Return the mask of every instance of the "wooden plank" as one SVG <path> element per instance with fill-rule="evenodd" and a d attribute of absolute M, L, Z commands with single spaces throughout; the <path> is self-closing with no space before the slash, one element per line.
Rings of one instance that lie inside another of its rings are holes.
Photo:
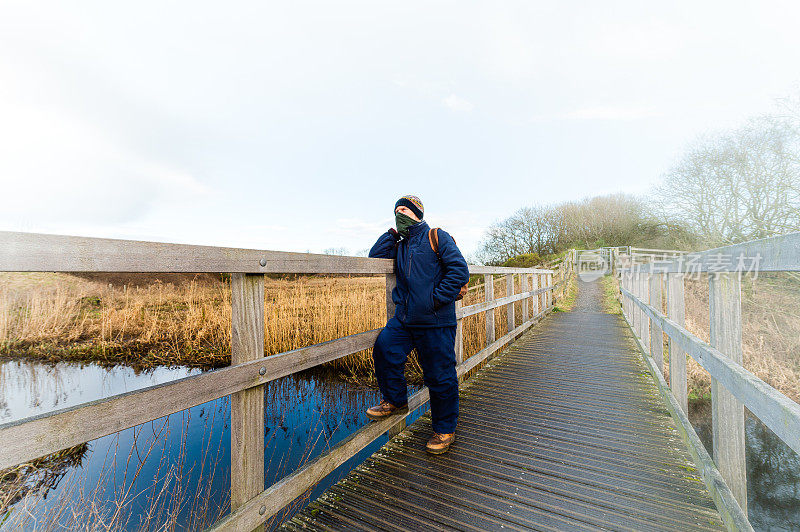
<path fill-rule="evenodd" d="M 377 274 L 392 273 L 394 260 L 372 258 L 219 247 L 168 243 L 0 231 L 0 271 L 123 272 L 188 272 L 281 273 Z"/>
<path fill-rule="evenodd" d="M 428 401 L 429 393 L 427 388 L 423 388 L 410 397 L 408 402 L 409 410 L 408 414 L 396 414 L 385 420 L 371 422 L 347 437 L 326 453 L 316 458 L 249 500 L 210 528 L 211 531 L 249 531 L 271 518 L 311 487 L 395 425 L 404 421 L 408 415 Z"/>
<path fill-rule="evenodd" d="M 494 307 L 486 312 L 485 319 L 486 341 L 487 346 L 494 342 L 495 338 L 495 316 Z M 494 287 L 493 278 L 491 274 L 484 275 L 485 293 L 485 303 L 490 304 L 494 298 Z"/>
<path fill-rule="evenodd" d="M 469 273 L 474 275 L 481 274 L 506 274 L 529 273 L 552 273 L 552 270 L 539 268 L 525 268 L 503 267 L 492 266 L 474 265 L 469 265 Z"/>
<path fill-rule="evenodd" d="M 686 354 L 680 346 L 670 338 L 668 338 L 669 370 L 669 382 L 671 390 L 684 413 L 688 415 L 688 388 Z M 681 327 L 685 327 L 685 310 L 684 279 L 683 274 L 670 273 L 666 274 L 667 299 L 667 315 L 670 319 Z"/>
<path fill-rule="evenodd" d="M 529 274 L 521 274 L 520 277 L 521 286 L 520 287 L 520 292 L 525 294 L 531 291 L 531 283 Z M 527 296 L 522 299 L 521 307 L 522 317 L 521 319 L 523 323 L 529 319 L 530 312 L 529 311 L 529 296 Z"/>
<path fill-rule="evenodd" d="M 546 304 L 547 308 L 553 307 L 554 301 L 554 295 L 552 291 L 548 291 L 545 296 L 546 300 Z M 546 281 L 546 286 L 550 287 L 553 286 L 552 273 L 546 273 L 545 276 Z"/>
<path fill-rule="evenodd" d="M 727 530 L 748 532 L 753 530 L 745 513 L 741 507 L 696 433 L 688 418 L 688 414 L 664 379 L 663 374 L 648 357 L 642 356 L 659 389 L 662 398 L 675 422 L 676 426 L 703 478 L 704 483 L 708 488 Z M 644 356 L 644 348 L 635 336 L 634 338 Z M 631 322 L 623 316 L 630 329 L 633 330 Z M 669 274 L 678 276 L 683 287 L 682 274 Z"/>
<path fill-rule="evenodd" d="M 637 337 L 640 337 L 641 333 L 641 314 L 638 309 L 634 306 L 633 308 L 634 322 L 636 334 Z M 632 281 L 632 289 L 637 298 L 641 297 L 641 291 L 639 283 L 639 277 L 635 272 Z"/>
<path fill-rule="evenodd" d="M 117 272 L 154 272 L 311 273 L 338 274 L 391 274 L 394 270 L 394 260 L 386 259 L 211 246 L 33 233 L 0 231 L 0 271 Z M 551 271 L 545 269 L 500 267 L 477 265 L 468 265 L 471 274 L 506 274 Z"/>
<path fill-rule="evenodd" d="M 637 306 L 641 308 L 652 318 L 658 321 L 663 330 L 675 344 L 693 358 L 752 412 L 759 419 L 796 452 L 800 454 L 800 405 L 791 400 L 713 347 L 707 344 L 687 330 L 648 305 L 640 301 L 630 292 L 623 289 L 623 294 Z"/>
<path fill-rule="evenodd" d="M 546 287 L 526 293 L 518 294 L 513 295 L 481 302 L 461 308 L 457 313 L 457 317 L 465 317 L 503 306 L 516 301 L 524 300 L 532 295 L 540 294 L 552 290 L 552 287 Z"/>
<path fill-rule="evenodd" d="M 632 322 L 631 308 L 631 304 L 628 298 L 622 297 L 624 313 L 628 320 Z M 620 288 L 622 288 L 630 290 L 630 273 L 623 273 L 621 276 L 622 284 Z"/>
<path fill-rule="evenodd" d="M 712 376 L 711 382 L 712 408 L 713 459 L 743 510 L 747 512 L 747 499 L 744 426 L 744 406 Z M 736 273 L 717 273 L 709 275 L 710 329 L 711 345 L 735 363 L 741 365 L 743 361 L 741 315 L 741 295 L 740 276 Z"/>
<path fill-rule="evenodd" d="M 663 332 L 656 322 L 650 323 L 650 347 L 653 359 L 663 375 L 664 367 L 663 345 L 664 341 Z M 662 296 L 662 278 L 666 274 L 649 274 L 649 303 L 660 311 L 663 305 Z"/>
<path fill-rule="evenodd" d="M 689 253 L 674 259 L 656 261 L 651 265 L 643 266 L 648 271 L 656 271 L 664 273 L 697 273 L 701 272 L 746 271 L 754 269 L 760 272 L 771 271 L 800 271 L 800 231 L 785 235 L 755 240 L 739 244 L 711 249 L 696 253 Z M 744 266 L 739 266 L 741 260 Z"/>
<path fill-rule="evenodd" d="M 395 312 L 396 306 L 393 301 L 392 296 L 392 292 L 396 285 L 396 274 L 387 274 L 385 278 L 385 287 L 386 309 L 386 315 L 387 321 L 393 317 Z"/>
<path fill-rule="evenodd" d="M 235 510 L 264 489 L 264 384 L 231 394 L 231 508 Z M 231 364 L 238 364 L 264 358 L 264 313 L 265 299 L 264 274 L 252 274 L 232 273 L 231 278 L 231 294 L 232 314 L 231 337 Z M 254 530 L 263 530 L 262 526 Z"/>
<path fill-rule="evenodd" d="M 274 380 L 305 369 L 372 347 L 381 329 L 380 328 L 270 356 L 247 363 L 220 369 L 137 390 L 0 425 L 0 470 L 143 423 Z"/>
<path fill-rule="evenodd" d="M 640 337 L 648 353 L 652 356 L 652 352 L 650 344 L 651 334 L 650 329 L 650 318 L 642 312 L 641 331 L 641 335 Z M 642 274 L 640 277 L 640 283 L 641 297 L 643 301 L 649 301 L 650 297 L 649 295 L 650 279 L 651 274 Z"/>
<path fill-rule="evenodd" d="M 507 331 L 512 331 L 515 327 L 515 315 L 514 302 L 512 302 L 507 305 Z M 505 274 L 506 284 L 506 295 L 510 297 L 514 296 L 514 274 Z"/>
<path fill-rule="evenodd" d="M 631 247 L 629 252 L 641 252 L 661 254 L 684 254 L 689 253 L 688 251 L 676 250 L 659 249 L 641 248 Z"/>

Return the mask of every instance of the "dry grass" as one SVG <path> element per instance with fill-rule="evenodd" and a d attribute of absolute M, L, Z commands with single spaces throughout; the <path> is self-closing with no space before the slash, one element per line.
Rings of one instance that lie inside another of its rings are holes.
<path fill-rule="evenodd" d="M 761 273 L 754 279 L 751 275 L 742 277 L 742 294 L 743 364 L 745 368 L 796 402 L 800 402 L 800 311 L 800 278 L 793 273 L 779 272 L 775 273 Z M 685 287 L 686 328 L 705 342 L 710 342 L 708 277 L 704 274 L 700 276 L 687 276 Z M 689 394 L 692 399 L 709 399 L 711 386 L 709 374 L 691 357 L 687 357 L 687 373 Z M 606 295 L 604 305 L 609 312 L 613 306 L 618 310 L 616 279 L 607 276 Z M 669 368 L 667 338 L 665 334 L 664 358 L 665 379 L 668 378 Z M 662 307 L 662 313 L 666 313 L 666 308 Z"/>
<path fill-rule="evenodd" d="M 618 282 L 615 275 L 606 275 L 600 278 L 603 294 L 602 306 L 604 312 L 611 314 L 621 314 L 621 307 L 619 303 L 618 296 L 619 293 Z"/>
<path fill-rule="evenodd" d="M 160 365 L 183 365 L 199 367 L 220 367 L 230 364 L 230 286 L 226 280 L 205 277 L 182 279 L 176 282 L 123 283 L 124 277 L 114 276 L 112 284 L 101 278 L 88 279 L 60 273 L 0 273 L 0 352 L 9 357 L 39 358 L 52 361 L 75 360 L 127 365 L 144 368 Z M 338 277 L 309 276 L 290 279 L 267 279 L 265 290 L 265 352 L 269 355 L 381 327 L 385 324 L 385 282 L 383 277 Z M 374 382 L 371 349 L 342 358 L 327 365 L 351 379 Z M 485 345 L 485 316 L 481 314 L 464 319 L 464 356 L 472 355 Z M 496 338 L 506 332 L 506 307 L 496 310 Z M 409 364 L 409 379 L 420 383 L 421 370 L 413 352 Z M 464 305 L 484 300 L 483 287 L 468 292 Z M 505 277 L 499 276 L 494 279 L 496 297 L 506 294 Z M 521 324 L 521 302 L 515 302 L 516 324 Z"/>
<path fill-rule="evenodd" d="M 800 402 L 800 310 L 800 281 L 790 273 L 766 273 L 762 272 L 754 280 L 752 276 L 742 276 L 742 326 L 744 367 L 769 384 L 796 402 Z M 687 329 L 705 341 L 710 342 L 708 277 L 704 275 L 697 279 L 687 279 L 685 283 L 686 317 Z M 697 397 L 710 397 L 710 380 L 707 372 L 690 358 L 687 366 L 690 392 Z"/>
<path fill-rule="evenodd" d="M 556 306 L 555 306 L 554 311 L 564 311 L 564 312 L 572 310 L 576 301 L 578 289 L 578 280 L 577 275 L 572 275 L 566 280 L 566 284 L 559 295 L 557 292 Z"/>

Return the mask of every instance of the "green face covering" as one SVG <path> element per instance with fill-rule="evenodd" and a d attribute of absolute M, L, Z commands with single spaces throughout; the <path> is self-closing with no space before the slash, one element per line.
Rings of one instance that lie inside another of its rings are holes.
<path fill-rule="evenodd" d="M 396 213 L 396 225 L 398 233 L 407 238 L 409 233 L 408 232 L 408 228 L 413 225 L 419 222 L 408 216 L 402 213 Z"/>

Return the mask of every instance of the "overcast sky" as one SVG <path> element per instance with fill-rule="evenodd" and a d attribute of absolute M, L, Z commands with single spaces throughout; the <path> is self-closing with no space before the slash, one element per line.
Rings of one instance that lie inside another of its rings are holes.
<path fill-rule="evenodd" d="M 736 126 L 748 116 L 773 110 L 776 98 L 798 92 L 800 73 L 800 2 L 612 2 L 434 2 L 186 2 L 48 2 L 1 0 L 0 21 L 0 229 L 313 252 L 342 246 L 354 253 L 369 247 L 393 222 L 393 204 L 401 194 L 417 194 L 424 202 L 428 223 L 451 231 L 467 256 L 472 254 L 486 227 L 519 208 L 614 192 L 645 193 L 697 134 Z"/>

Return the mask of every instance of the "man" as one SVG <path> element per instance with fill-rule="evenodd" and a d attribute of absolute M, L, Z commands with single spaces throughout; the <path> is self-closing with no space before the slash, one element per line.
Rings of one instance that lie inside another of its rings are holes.
<path fill-rule="evenodd" d="M 369 257 L 388 258 L 395 259 L 396 286 L 390 294 L 396 307 L 394 315 L 377 337 L 373 351 L 373 359 L 377 379 L 383 400 L 367 410 L 367 416 L 377 421 L 393 414 L 408 412 L 404 367 L 408 354 L 416 346 L 425 385 L 429 388 L 433 434 L 425 446 L 428 453 L 439 454 L 446 452 L 454 440 L 458 414 L 458 382 L 455 366 L 455 335 L 456 329 L 455 298 L 469 278 L 468 266 L 453 238 L 444 230 L 438 229 L 438 254 L 433 250 L 428 236 L 429 226 L 423 219 L 424 211 L 423 204 L 417 196 L 407 195 L 400 198 L 395 205 L 396 231 L 393 227 L 380 236 L 369 252 Z"/>

